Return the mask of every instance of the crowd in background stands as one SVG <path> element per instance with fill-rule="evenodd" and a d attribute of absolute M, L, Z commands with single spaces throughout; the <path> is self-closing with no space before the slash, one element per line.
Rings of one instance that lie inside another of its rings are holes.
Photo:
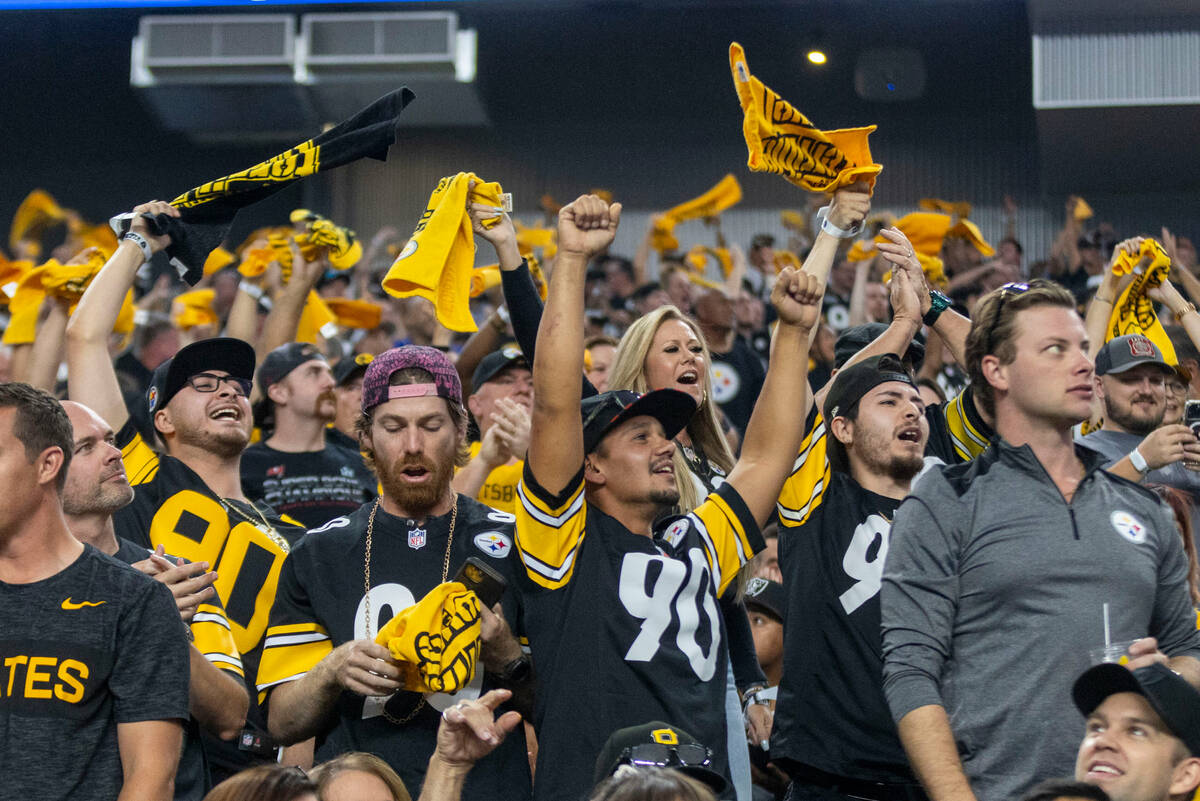
<path fill-rule="evenodd" d="M 585 382 L 597 392 L 671 388 L 691 394 L 699 409 L 671 449 L 682 512 L 699 506 L 711 491 L 715 495 L 737 463 L 771 366 L 772 335 L 786 299 L 805 297 L 794 278 L 822 258 L 829 262 L 816 270 L 822 294 L 806 366 L 810 395 L 796 400 L 795 417 L 804 422 L 803 450 L 780 498 L 778 514 L 762 530 L 764 546 L 722 599 L 720 632 L 729 632 L 728 742 L 699 742 L 687 734 L 689 721 L 670 721 L 616 733 L 619 746 L 588 785 L 603 779 L 592 797 L 598 799 L 713 799 L 714 792 L 740 801 L 765 798 L 971 801 L 972 785 L 981 801 L 1008 801 L 990 775 L 978 783 L 970 762 L 988 750 L 987 741 L 950 743 L 951 752 L 964 760 L 971 785 L 946 783 L 943 766 L 913 756 L 925 745 L 901 725 L 899 738 L 883 701 L 885 689 L 880 672 L 856 685 L 876 694 L 879 730 L 862 734 L 864 740 L 896 744 L 878 763 L 868 755 L 856 766 L 815 758 L 805 763 L 804 739 L 782 724 L 788 702 L 804 698 L 804 714 L 814 716 L 810 728 L 853 740 L 840 724 L 819 715 L 838 715 L 839 700 L 821 706 L 810 701 L 823 693 L 834 693 L 821 673 L 790 676 L 784 668 L 846 672 L 856 666 L 805 662 L 798 652 L 826 649 L 825 638 L 864 636 L 867 662 L 890 659 L 900 645 L 889 639 L 906 626 L 888 616 L 887 582 L 902 586 L 904 576 L 882 576 L 888 528 L 918 468 L 928 467 L 921 458 L 890 486 L 904 486 L 899 496 L 879 506 L 883 526 L 870 529 L 869 511 L 841 504 L 835 473 L 872 488 L 865 476 L 887 474 L 888 466 L 871 466 L 846 432 L 847 404 L 856 405 L 881 383 L 911 381 L 914 396 L 896 401 L 912 405 L 915 420 L 930 409 L 948 409 L 942 428 L 911 423 L 918 455 L 952 464 L 978 457 L 998 430 L 995 407 L 963 392 L 979 383 L 979 367 L 969 363 L 973 348 L 1012 361 L 993 340 L 1016 335 L 1001 322 L 1003 303 L 1050 279 L 1068 291 L 1090 337 L 1086 383 L 1092 386 L 1091 360 L 1096 358 L 1097 393 L 1075 436 L 1120 440 L 1104 452 L 1113 471 L 1136 483 L 1149 479 L 1172 508 L 1171 547 L 1186 555 L 1189 604 L 1200 603 L 1200 578 L 1191 528 L 1200 498 L 1200 446 L 1184 418 L 1188 399 L 1200 400 L 1200 317 L 1188 299 L 1200 299 L 1196 251 L 1191 239 L 1154 231 L 1170 261 L 1170 283 L 1149 291 L 1177 359 L 1173 363 L 1145 336 L 1131 344 L 1106 330 L 1111 305 L 1130 282 L 1113 270 L 1122 254 L 1137 259 L 1145 232 L 1118 232 L 1096 221 L 1086 203 L 1071 197 L 1066 204 L 1065 222 L 1050 254 L 1026 254 L 1016 236 L 1016 204 L 1006 198 L 1007 225 L 994 247 L 969 223 L 969 204 L 934 202 L 903 218 L 869 214 L 869 195 L 843 189 L 829 212 L 831 196 L 817 196 L 803 214 L 786 215 L 787 235 L 758 234 L 744 247 L 723 240 L 717 224 L 714 243 L 663 247 L 661 217 L 654 217 L 637 254 L 591 253 L 583 276 Z M 101 228 L 39 196 L 27 209 L 1 260 L 4 347 L 0 348 L 0 382 L 21 382 L 88 406 L 70 406 L 76 446 L 89 425 L 96 431 L 89 443 L 116 444 L 136 495 L 147 490 L 169 468 L 150 454 L 165 443 L 189 470 L 190 479 L 208 483 L 208 494 L 219 503 L 223 531 L 246 522 L 284 542 L 259 572 L 227 575 L 217 550 L 177 553 L 184 534 L 200 544 L 213 530 L 212 521 L 197 516 L 199 531 L 157 529 L 161 508 L 145 508 L 118 521 L 117 535 L 141 526 L 139 545 L 151 547 L 167 542 L 154 555 L 144 546 L 126 561 L 169 586 L 197 647 L 207 635 L 195 627 L 206 620 L 266 649 L 256 652 L 257 677 L 245 652 L 236 658 L 215 646 L 201 654 L 224 674 L 211 680 L 224 698 L 225 715 L 197 710 L 196 661 L 185 745 L 194 738 L 204 756 L 185 785 L 182 770 L 175 780 L 175 797 L 217 801 L 456 798 L 472 766 L 509 733 L 523 730 L 535 796 L 539 748 L 547 749 L 531 722 L 543 697 L 521 706 L 521 683 L 512 674 L 528 659 L 529 642 L 507 656 L 494 656 L 499 636 L 485 627 L 510 625 L 521 640 L 516 609 L 485 615 L 484 648 L 478 670 L 506 678 L 483 695 L 457 704 L 444 703 L 427 745 L 389 760 L 361 752 L 372 750 L 372 738 L 337 740 L 341 753 L 319 765 L 307 736 L 271 738 L 281 733 L 274 720 L 255 710 L 268 694 L 276 700 L 285 696 L 264 679 L 273 640 L 312 645 L 322 638 L 316 625 L 280 626 L 274 613 L 252 636 L 234 619 L 247 592 L 253 595 L 291 580 L 284 555 L 306 539 L 330 536 L 365 515 L 381 490 L 373 459 L 363 460 L 363 419 L 369 410 L 362 385 L 371 364 L 404 346 L 428 346 L 443 352 L 456 367 L 460 401 L 469 413 L 469 449 L 456 462 L 453 488 L 501 513 L 500 522 L 517 513 L 520 542 L 521 504 L 540 510 L 539 501 L 521 500 L 531 474 L 522 464 L 534 437 L 536 363 L 531 352 L 545 297 L 563 258 L 559 208 L 547 208 L 544 219 L 515 227 L 498 209 L 499 226 L 482 225 L 489 210 L 470 209 L 476 239 L 496 250 L 499 265 L 476 270 L 470 310 L 478 331 L 453 333 L 438 322 L 437 308 L 424 297 L 391 297 L 380 284 L 407 243 L 398 228 L 384 228 L 360 244 L 361 256 L 335 266 L 335 246 L 315 245 L 314 231 L 323 225 L 338 229 L 353 244 L 354 233 L 307 210 L 297 210 L 288 223 L 252 233 L 242 244 L 227 243 L 202 280 L 187 288 L 151 242 L 155 257 L 120 262 L 118 248 L 140 255 Z M 1146 673 L 1167 649 L 1161 639 L 1130 650 L 1136 668 L 1125 686 L 1109 675 L 1107 690 L 1075 704 L 1089 718 L 1084 748 L 1112 749 L 1107 762 L 1086 762 L 1076 776 L 1106 789 L 1116 801 L 1180 801 L 1200 785 L 1200 707 L 1187 695 L 1166 695 L 1183 706 L 1164 710 Z M 180 426 L 166 433 L 157 414 L 187 387 L 216 396 L 228 391 L 253 401 L 254 443 L 240 457 L 240 489 L 225 491 L 204 471 L 205 455 L 220 453 L 220 446 L 206 440 L 187 441 Z M 786 543 L 816 537 L 832 530 L 836 516 L 863 515 L 848 550 L 804 571 L 841 571 L 824 598 L 811 586 L 789 586 L 801 573 L 794 560 L 816 558 L 807 546 Z M 228 362 L 197 362 L 197 371 L 173 380 L 162 367 L 184 349 L 215 337 L 233 337 L 251 344 L 251 355 L 229 349 Z M 1097 721 L 1109 694 L 1145 696 L 1150 712 L 1138 711 L 1145 734 L 1113 734 L 1114 744 L 1094 743 L 1116 719 Z M 881 581 L 885 586 L 883 626 L 890 633 L 878 641 L 878 628 L 822 629 L 816 605 L 843 606 L 849 615 L 872 600 L 876 622 Z M 93 363 L 101 340 L 113 367 L 124 407 L 90 401 L 106 397 L 71 354 L 91 342 Z M 1155 776 L 1136 770 L 1139 750 L 1162 740 L 1173 755 Z M 821 231 L 839 207 L 862 233 L 822 245 Z M 1006 793 L 1052 777 L 1034 773 L 1035 760 L 1013 766 L 1016 773 L 996 782 Z M 328 576 L 347 575 L 356 602 L 362 591 L 361 558 L 353 566 L 327 564 Z M 1133 543 L 1161 520 L 1113 520 L 1112 525 Z M 850 391 L 833 380 L 843 370 L 849 377 L 855 364 L 877 377 Z M 237 387 L 237 359 L 258 357 L 254 386 Z M 939 300 L 962 325 L 952 335 L 935 328 Z M 514 544 L 506 533 L 478 534 L 474 544 L 509 550 Z M 1174 640 L 1169 657 L 1196 657 L 1200 647 L 1195 638 Z M 10 614 L 19 582 L 0 583 L 0 613 Z M 1036 798 L 1088 796 L 1088 787 L 1063 784 Z M 899 721 L 895 691 L 901 677 L 889 661 L 887 702 Z M 121 269 L 130 280 L 106 285 L 102 304 L 90 289 Z M 991 622 L 1012 642 L 1037 640 L 1030 632 Z M 1109 609 L 1085 639 L 1105 646 Z M 1081 719 L 1069 721 L 1079 737 L 1057 745 L 1073 755 L 1084 732 Z M 515 279 L 529 280 L 536 295 L 509 293 Z M 962 704 L 961 688 L 942 686 L 947 705 Z M 1011 497 L 1012 517 L 1035 500 L 1025 495 Z M 409 531 L 412 554 L 424 545 L 425 530 Z M 986 304 L 990 332 L 977 332 L 980 304 Z M 955 639 L 983 619 L 954 622 Z M 991 705 L 1021 706 L 1026 698 L 989 699 Z M 855 557 L 879 566 L 859 574 L 851 564 Z M 75 785 L 65 797 L 102 797 Z M 6 515 L 0 527 L 7 538 L 19 522 Z M 1153 632 L 1124 630 L 1116 639 L 1144 638 Z M 1035 651 L 1022 654 L 1030 663 L 1057 657 Z M 1157 605 L 1151 619 L 1159 631 L 1168 623 Z M 10 665 L 5 701 L 11 701 L 16 666 Z M 900 347 L 862 353 L 876 342 L 900 343 Z M 809 496 L 788 501 L 802 478 Z M 975 654 L 942 653 L 942 659 L 971 661 Z M 91 519 L 67 506 L 68 522 Z M 1000 571 L 1020 572 L 1019 554 Z M 1047 523 L 1046 537 L 1070 536 Z M 51 765 L 26 765 L 33 772 L 55 771 Z M 912 773 L 898 748 L 901 742 L 912 760 Z M 0 407 L 20 406 L 25 401 L 4 398 Z M 0 751 L 20 750 L 22 743 L 4 743 Z M 28 713 L 10 704 L 3 716 Z M 81 449 L 71 471 L 87 462 Z M 155 503 L 167 504 L 180 496 L 160 496 Z M 122 750 L 120 768 L 133 771 Z M 491 797 L 472 793 L 469 781 L 463 797 Z M 87 595 L 81 586 L 66 601 Z M 1177 577 L 1158 575 L 1162 587 Z M 120 505 L 99 516 L 110 520 Z M 1066 696 L 1052 705 L 1069 708 Z"/>

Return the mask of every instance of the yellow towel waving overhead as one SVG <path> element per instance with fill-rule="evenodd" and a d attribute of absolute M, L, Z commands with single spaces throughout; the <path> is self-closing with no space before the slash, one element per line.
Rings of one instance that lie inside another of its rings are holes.
<path fill-rule="evenodd" d="M 652 234 L 652 247 L 660 252 L 677 250 L 680 246 L 673 232 L 676 225 L 685 220 L 714 217 L 742 200 L 742 191 L 739 183 L 733 174 L 727 174 L 714 186 L 703 194 L 668 210 L 656 220 Z"/>
<path fill-rule="evenodd" d="M 297 327 L 296 341 L 316 344 L 318 334 L 328 339 L 337 334 L 338 321 L 336 316 L 324 300 L 313 289 L 308 294 Z"/>
<path fill-rule="evenodd" d="M 325 298 L 324 301 L 331 312 L 335 315 L 337 324 L 343 327 L 354 329 L 370 330 L 379 326 L 382 318 L 382 305 L 369 301 L 345 298 Z"/>
<path fill-rule="evenodd" d="M 179 294 L 172 303 L 172 321 L 177 328 L 186 331 L 199 326 L 215 326 L 219 324 L 219 319 L 212 305 L 215 297 L 215 291 L 210 288 L 189 291 Z"/>
<path fill-rule="evenodd" d="M 18 243 L 24 240 L 39 254 L 41 249 L 41 238 L 50 227 L 66 219 L 66 213 L 49 193 L 41 189 L 34 189 L 24 199 L 16 211 L 10 228 L 9 241 L 10 251 L 17 253 Z"/>
<path fill-rule="evenodd" d="M 385 646 L 400 664 L 404 689 L 415 692 L 456 692 L 469 684 L 473 677 L 479 654 L 481 628 L 478 598 L 460 582 L 446 582 L 435 587 L 416 604 L 401 611 L 380 630 L 375 640 L 379 644 Z"/>
<path fill-rule="evenodd" d="M 500 184 L 483 182 L 472 173 L 459 173 L 440 180 L 408 243 L 397 257 L 382 282 L 383 289 L 394 297 L 420 296 L 433 302 L 439 323 L 452 331 L 473 332 L 478 329 L 470 313 L 469 304 L 475 249 L 471 222 L 467 212 L 468 193 L 471 201 L 497 207 L 504 205 Z M 483 224 L 488 228 L 500 220 L 498 215 Z M 476 181 L 475 189 L 469 190 L 470 181 Z"/>
<path fill-rule="evenodd" d="M 979 228 L 971 221 L 962 219 L 947 231 L 947 236 L 965 239 L 985 257 L 989 258 L 995 256 L 995 249 L 984 238 Z"/>
<path fill-rule="evenodd" d="M 1160 350 L 1168 364 L 1177 365 L 1178 361 L 1174 348 L 1155 312 L 1154 302 L 1146 295 L 1150 288 L 1160 286 L 1169 276 L 1170 260 L 1160 243 L 1148 237 L 1142 243 L 1138 254 L 1130 255 L 1121 250 L 1113 267 L 1114 275 L 1136 274 L 1134 280 L 1120 295 L 1115 304 L 1106 329 L 1106 341 L 1122 335 L 1140 333 L 1151 339 Z"/>
<path fill-rule="evenodd" d="M 1080 197 L 1076 197 L 1073 212 L 1074 219 L 1078 221 L 1084 221 L 1094 216 L 1094 211 L 1086 201 Z"/>
<path fill-rule="evenodd" d="M 501 284 L 499 264 L 491 264 L 473 270 L 471 277 L 470 297 L 474 298 Z"/>
<path fill-rule="evenodd" d="M 813 192 L 828 192 L 863 180 L 872 188 L 882 166 L 873 162 L 867 140 L 875 126 L 827 131 L 818 130 L 807 118 L 749 72 L 743 49 L 735 42 L 730 45 L 729 58 L 735 86 L 744 116 L 743 133 L 749 151 L 748 166 L 753 172 L 769 172 L 779 174 L 793 184 Z"/>
<path fill-rule="evenodd" d="M 972 208 L 971 203 L 964 201 L 953 202 L 937 198 L 922 198 L 917 204 L 920 209 L 946 214 L 963 219 L 969 218 Z"/>

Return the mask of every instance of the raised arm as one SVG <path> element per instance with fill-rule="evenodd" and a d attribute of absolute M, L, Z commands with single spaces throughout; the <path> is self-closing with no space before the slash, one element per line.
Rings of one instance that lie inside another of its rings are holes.
<path fill-rule="evenodd" d="M 132 236 L 122 240 L 113 256 L 108 260 L 86 290 L 67 325 L 68 397 L 91 408 L 105 420 L 114 431 L 120 431 L 129 417 L 121 390 L 107 347 L 108 340 L 125 297 L 146 257 Z M 156 236 L 151 233 L 144 215 L 167 214 L 178 218 L 180 212 L 165 201 L 154 201 L 135 207 L 130 230 L 147 243 L 152 254 L 170 245 L 169 236 Z"/>
<path fill-rule="evenodd" d="M 257 356 L 260 361 L 269 351 L 295 340 L 298 326 L 308 296 L 328 266 L 328 262 L 323 253 L 310 262 L 305 258 L 293 239 L 290 243 L 292 255 L 292 271 L 288 283 L 280 290 L 264 323 L 262 335 L 257 347 Z"/>
<path fill-rule="evenodd" d="M 564 489 L 579 470 L 584 458 L 582 423 L 580 412 L 584 330 L 584 291 L 586 266 L 592 256 L 608 247 L 615 235 L 621 212 L 620 203 L 609 205 L 595 195 L 585 195 L 559 211 L 558 234 L 559 249 L 544 311 L 539 327 L 533 372 L 534 402 L 527 466 L 546 492 L 555 493 Z"/>
<path fill-rule="evenodd" d="M 768 371 L 745 433 L 740 457 L 728 478 L 760 526 L 764 525 L 774 508 L 784 481 L 790 472 L 804 433 L 805 416 L 797 412 L 797 400 L 807 394 L 807 376 L 810 333 L 819 321 L 822 288 L 816 276 L 786 268 L 778 276 L 771 298 L 779 319 L 772 341 Z"/>
<path fill-rule="evenodd" d="M 32 346 L 30 363 L 27 381 L 31 385 L 53 394 L 57 380 L 58 370 L 62 358 L 63 344 L 68 315 L 66 302 L 62 299 L 48 296 L 43 303 L 44 318 L 39 323 L 36 336 Z"/>

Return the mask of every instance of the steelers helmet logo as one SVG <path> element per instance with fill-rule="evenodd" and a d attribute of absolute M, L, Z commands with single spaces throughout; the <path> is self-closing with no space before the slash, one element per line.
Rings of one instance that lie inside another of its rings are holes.
<path fill-rule="evenodd" d="M 712 363 L 711 372 L 712 394 L 714 402 L 719 404 L 727 402 L 736 396 L 740 388 L 740 376 L 733 366 L 724 362 L 716 361 Z"/>
<path fill-rule="evenodd" d="M 151 386 L 148 392 L 148 407 L 150 412 L 155 411 L 158 401 L 158 390 L 156 386 Z"/>

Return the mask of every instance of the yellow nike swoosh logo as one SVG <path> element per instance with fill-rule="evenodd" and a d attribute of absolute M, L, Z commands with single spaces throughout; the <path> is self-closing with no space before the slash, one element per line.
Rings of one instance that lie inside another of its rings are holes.
<path fill-rule="evenodd" d="M 86 607 L 95 607 L 106 603 L 106 601 L 88 602 L 89 601 L 75 602 L 74 603 L 70 597 L 62 602 L 61 608 L 65 610 L 77 610 Z"/>

